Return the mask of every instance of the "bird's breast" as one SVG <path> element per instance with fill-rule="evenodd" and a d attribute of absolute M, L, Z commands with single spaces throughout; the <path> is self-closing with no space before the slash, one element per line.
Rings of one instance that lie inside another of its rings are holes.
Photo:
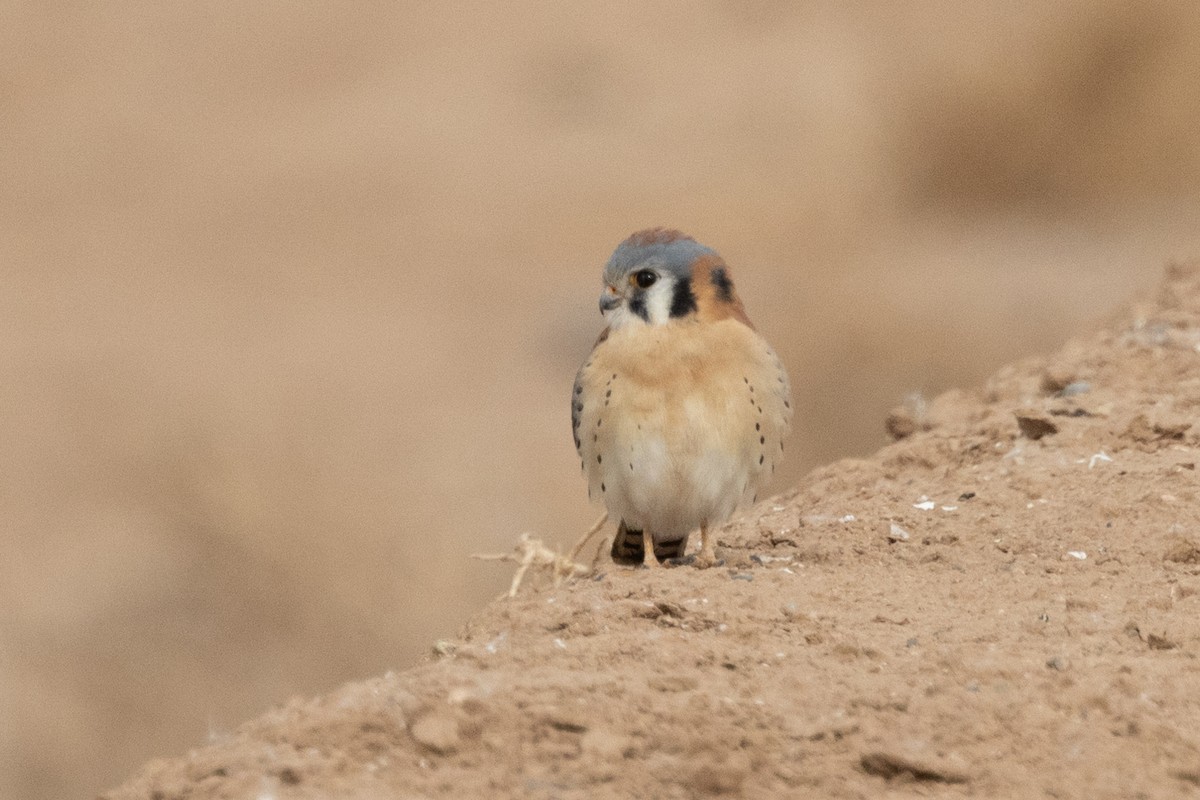
<path fill-rule="evenodd" d="M 773 352 L 755 332 L 733 319 L 719 323 L 684 324 L 617 331 L 598 346 L 580 374 L 579 417 L 576 434 L 592 494 L 602 496 L 610 512 L 635 528 L 644 524 L 660 535 L 685 534 L 705 523 L 725 521 L 744 495 L 756 489 L 764 472 L 768 475 L 779 455 L 778 445 L 787 431 L 790 408 L 786 378 Z"/>

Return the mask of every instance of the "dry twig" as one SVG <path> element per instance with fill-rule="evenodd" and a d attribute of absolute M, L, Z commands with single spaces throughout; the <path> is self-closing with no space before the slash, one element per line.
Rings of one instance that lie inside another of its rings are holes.
<path fill-rule="evenodd" d="M 590 567 L 575 560 L 582 548 L 603 526 L 607 519 L 606 512 L 579 541 L 566 557 L 548 547 L 539 539 L 534 538 L 528 533 L 522 533 L 512 552 L 499 554 L 472 554 L 472 558 L 494 561 L 509 561 L 518 565 L 506 597 L 515 597 L 526 575 L 531 568 L 550 572 L 554 587 L 558 586 L 564 578 L 580 577 L 593 573 L 608 537 L 603 537 Z"/>

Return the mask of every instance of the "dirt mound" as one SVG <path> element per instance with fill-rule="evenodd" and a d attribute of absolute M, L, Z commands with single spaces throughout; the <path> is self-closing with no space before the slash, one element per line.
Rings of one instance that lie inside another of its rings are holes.
<path fill-rule="evenodd" d="M 107 798 L 304 797 L 691 797 L 706 795 L 859 797 L 878 794 L 888 783 L 906 793 L 945 796 L 1161 797 L 1194 792 L 1200 783 L 1200 512 L 1197 502 L 1200 388 L 1200 265 L 1172 268 L 1157 298 L 1050 358 L 1030 359 L 1001 370 L 978 392 L 955 391 L 896 412 L 891 427 L 902 438 L 868 459 L 842 461 L 810 473 L 793 492 L 766 502 L 720 531 L 725 567 L 707 571 L 679 568 L 656 574 L 607 567 L 596 576 L 493 603 L 423 665 L 287 705 L 184 757 L 154 762 Z"/>

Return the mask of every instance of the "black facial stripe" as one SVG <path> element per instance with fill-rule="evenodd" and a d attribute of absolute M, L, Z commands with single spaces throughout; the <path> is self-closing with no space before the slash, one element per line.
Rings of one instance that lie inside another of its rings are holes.
<path fill-rule="evenodd" d="M 675 318 L 684 316 L 697 311 L 696 297 L 692 291 L 690 279 L 685 278 L 678 280 L 673 289 L 673 295 L 669 313 L 670 317 Z"/>
<path fill-rule="evenodd" d="M 710 280 L 716 289 L 718 299 L 723 302 L 732 302 L 733 296 L 733 284 L 724 268 L 718 267 L 710 271 Z"/>
<path fill-rule="evenodd" d="M 636 315 L 645 321 L 649 323 L 649 316 L 646 304 L 644 292 L 636 291 L 629 297 L 628 304 L 630 312 Z"/>

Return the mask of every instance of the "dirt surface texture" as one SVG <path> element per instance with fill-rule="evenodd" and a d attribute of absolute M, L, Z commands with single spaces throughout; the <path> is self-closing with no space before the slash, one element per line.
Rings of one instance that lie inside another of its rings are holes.
<path fill-rule="evenodd" d="M 1194 796 L 1200 785 L 1200 523 L 1196 467 L 1200 454 L 1200 264 L 1172 266 L 1156 297 L 1050 357 L 1029 359 L 1003 369 L 976 391 L 955 391 L 895 411 L 888 423 L 898 440 L 866 459 L 844 460 L 808 473 L 795 488 L 737 517 L 720 532 L 719 568 L 620 569 L 604 563 L 596 574 L 558 585 L 533 580 L 515 599 L 494 601 L 417 668 L 350 685 L 316 700 L 295 700 L 183 757 L 152 762 L 105 800 L 249 797 L 512 797 L 555 798 L 747 796 L 1128 797 Z"/>

